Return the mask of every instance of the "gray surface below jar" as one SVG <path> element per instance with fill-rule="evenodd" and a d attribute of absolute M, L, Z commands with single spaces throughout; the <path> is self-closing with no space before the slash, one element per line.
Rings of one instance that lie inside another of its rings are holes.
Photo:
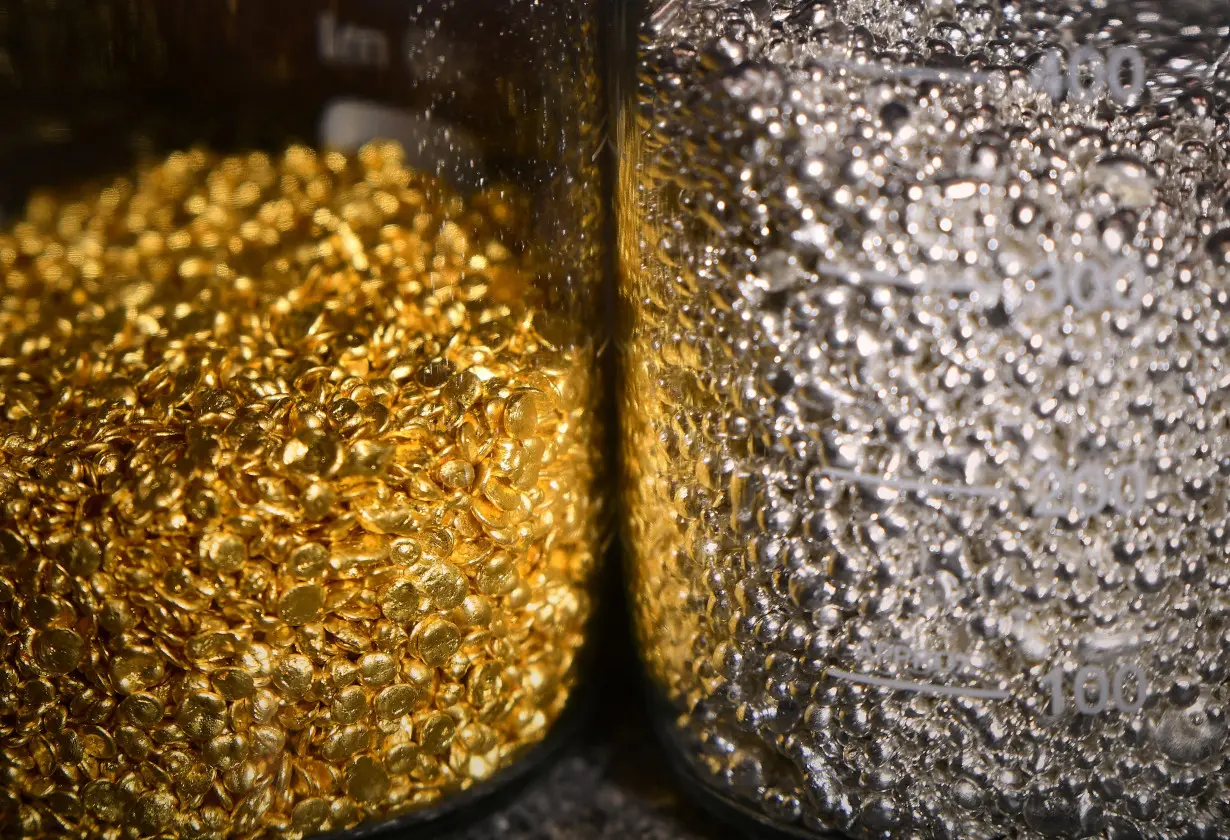
<path fill-rule="evenodd" d="M 702 813 L 676 789 L 658 744 L 654 742 L 640 705 L 641 699 L 617 691 L 589 734 L 510 805 L 449 840 L 732 840 L 732 831 Z"/>

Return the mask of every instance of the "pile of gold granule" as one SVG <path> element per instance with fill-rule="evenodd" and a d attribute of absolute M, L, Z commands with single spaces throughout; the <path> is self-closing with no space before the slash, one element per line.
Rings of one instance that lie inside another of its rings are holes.
<path fill-rule="evenodd" d="M 587 616 L 602 502 L 592 491 L 599 465 L 593 347 L 556 338 L 567 318 L 541 310 L 544 255 L 532 244 L 529 203 L 508 187 L 463 198 L 430 176 L 406 168 L 398 146 L 372 144 L 353 157 L 293 146 L 276 159 L 262 153 L 222 158 L 198 151 L 179 153 L 95 191 L 67 199 L 39 196 L 0 238 L 0 822 L 5 837 L 295 838 L 447 802 L 449 794 L 487 780 L 544 737 L 569 697 Z"/>

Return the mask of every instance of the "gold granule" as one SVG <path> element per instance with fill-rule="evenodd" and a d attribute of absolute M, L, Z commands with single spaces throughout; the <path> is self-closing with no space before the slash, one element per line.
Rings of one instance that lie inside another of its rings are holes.
<path fill-rule="evenodd" d="M 291 147 L 279 157 L 181 152 L 94 191 L 32 198 L 25 217 L 0 232 L 0 628 L 9 642 L 0 653 L 0 823 L 9 837 L 299 838 L 438 803 L 496 773 L 541 739 L 570 696 L 586 618 L 602 501 L 592 493 L 598 464 L 593 348 L 578 324 L 573 343 L 557 336 L 559 313 L 545 313 L 543 249 L 528 239 L 527 201 L 510 187 L 494 187 L 467 198 L 405 165 L 396 145 L 373 143 L 354 156 Z"/>

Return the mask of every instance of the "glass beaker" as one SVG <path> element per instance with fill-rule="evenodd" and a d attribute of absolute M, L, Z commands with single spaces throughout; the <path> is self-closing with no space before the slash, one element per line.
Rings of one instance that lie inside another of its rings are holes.
<path fill-rule="evenodd" d="M 633 605 L 661 728 L 684 774 L 748 825 L 811 838 L 832 831 L 858 838 L 1224 837 L 1230 829 L 1225 762 L 1227 683 L 1227 309 L 1230 304 L 1226 5 L 1188 2 L 824 2 L 669 0 L 624 6 L 630 42 L 618 129 L 625 491 Z"/>
<path fill-rule="evenodd" d="M 0 820 L 8 837 L 295 837 L 384 821 L 399 834 L 473 805 L 538 759 L 575 692 L 602 535 L 600 364 L 604 224 L 600 157 L 605 103 L 598 74 L 599 2 L 230 1 L 0 2 L 0 307 L 0 625 L 7 641 L 0 659 Z"/>

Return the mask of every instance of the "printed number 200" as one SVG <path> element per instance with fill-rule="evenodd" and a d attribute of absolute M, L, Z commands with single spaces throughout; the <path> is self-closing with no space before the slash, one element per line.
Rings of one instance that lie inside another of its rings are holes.
<path fill-rule="evenodd" d="M 1108 471 L 1096 464 L 1089 464 L 1071 473 L 1051 466 L 1043 474 L 1044 498 L 1035 510 L 1035 515 L 1065 517 L 1073 506 L 1082 518 L 1091 517 L 1110 505 L 1119 513 L 1127 515 L 1137 512 L 1143 507 L 1147 491 L 1147 476 L 1141 464 L 1131 464 Z"/>

